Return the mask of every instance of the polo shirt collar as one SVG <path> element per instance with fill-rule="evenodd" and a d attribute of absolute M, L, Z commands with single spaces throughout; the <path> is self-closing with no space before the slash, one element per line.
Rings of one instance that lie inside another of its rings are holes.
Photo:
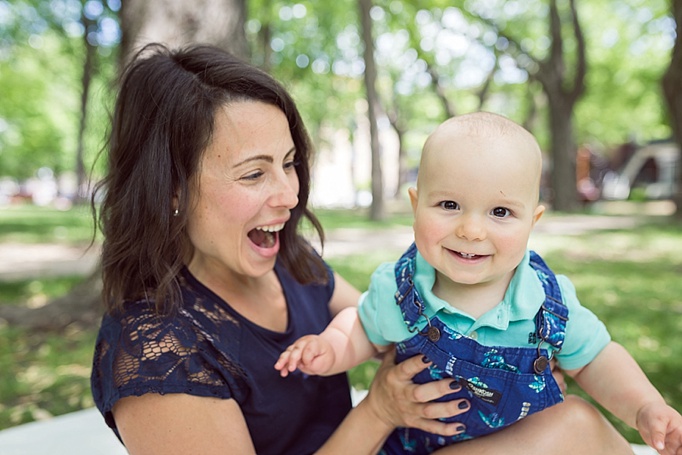
<path fill-rule="evenodd" d="M 505 330 L 512 321 L 533 319 L 545 298 L 544 290 L 534 270 L 530 265 L 530 256 L 527 250 L 516 270 L 502 301 L 475 321 L 471 330 L 484 326 Z M 468 314 L 457 309 L 435 295 L 432 290 L 435 283 L 435 270 L 417 251 L 415 266 L 414 284 L 425 302 L 425 312 L 427 316 L 432 317 L 440 311 L 466 318 L 473 322 L 474 318 Z"/>

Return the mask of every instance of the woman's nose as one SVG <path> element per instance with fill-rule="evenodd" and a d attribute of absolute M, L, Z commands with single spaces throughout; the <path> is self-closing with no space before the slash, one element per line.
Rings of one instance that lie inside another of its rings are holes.
<path fill-rule="evenodd" d="M 291 174 L 285 174 L 278 176 L 277 183 L 273 189 L 271 200 L 272 205 L 278 207 L 285 207 L 291 209 L 295 207 L 298 203 L 298 196 L 299 186 L 297 174 L 295 172 Z"/>

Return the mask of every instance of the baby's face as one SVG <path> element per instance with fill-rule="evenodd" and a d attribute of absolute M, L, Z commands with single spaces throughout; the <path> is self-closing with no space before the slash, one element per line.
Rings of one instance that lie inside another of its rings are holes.
<path fill-rule="evenodd" d="M 411 191 L 415 219 L 414 223 L 415 239 L 420 252 L 437 271 L 437 279 L 449 280 L 454 285 L 489 285 L 506 286 L 525 253 L 532 228 L 545 209 L 538 205 L 538 197 L 541 167 L 541 154 L 532 137 L 518 134 L 465 134 L 460 130 L 443 128 L 431 137 L 425 148 L 418 179 L 418 190 Z"/>

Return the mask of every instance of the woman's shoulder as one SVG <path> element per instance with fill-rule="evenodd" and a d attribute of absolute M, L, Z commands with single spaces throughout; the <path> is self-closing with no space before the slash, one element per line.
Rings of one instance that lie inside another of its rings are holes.
<path fill-rule="evenodd" d="M 210 396 L 225 398 L 232 397 L 237 390 L 242 390 L 244 379 L 239 367 L 226 353 L 221 353 L 212 343 L 217 334 L 210 333 L 196 323 L 190 313 L 183 309 L 171 315 L 157 315 L 152 303 L 140 301 L 126 303 L 122 312 L 104 315 L 95 350 L 92 381 L 94 399 L 102 411 L 107 412 L 120 397 L 150 393 L 188 393 L 193 395 Z"/>
<path fill-rule="evenodd" d="M 164 332 L 176 329 L 181 329 L 187 326 L 187 322 L 181 314 L 174 313 L 166 315 L 158 313 L 153 302 L 145 300 L 125 302 L 121 310 L 105 314 L 102 320 L 99 336 L 100 340 L 104 339 L 113 344 L 119 343 L 132 344 L 140 344 L 159 337 Z"/>

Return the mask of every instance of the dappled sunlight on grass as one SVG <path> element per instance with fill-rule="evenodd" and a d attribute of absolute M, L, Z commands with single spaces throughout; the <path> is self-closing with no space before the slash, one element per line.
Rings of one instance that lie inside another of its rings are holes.
<path fill-rule="evenodd" d="M 93 406 L 93 402 L 89 387 L 89 380 L 95 335 L 95 329 L 81 330 L 73 328 L 62 334 L 40 333 L 31 333 L 22 329 L 11 327 L 0 327 L 0 366 L 1 377 L 0 386 L 0 429 L 32 421 L 39 420 Z"/>

